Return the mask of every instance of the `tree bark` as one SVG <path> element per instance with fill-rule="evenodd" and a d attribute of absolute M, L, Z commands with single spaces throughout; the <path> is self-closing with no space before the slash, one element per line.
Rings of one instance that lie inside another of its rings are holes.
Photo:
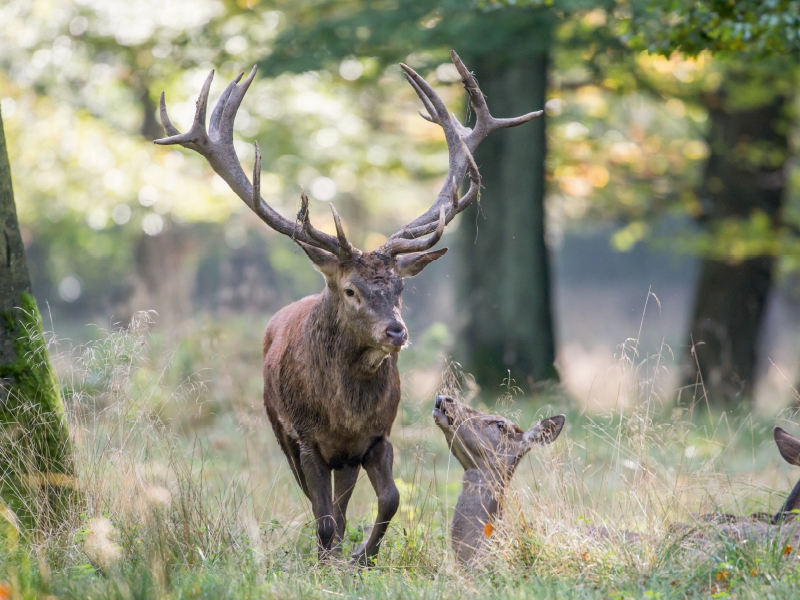
<path fill-rule="evenodd" d="M 24 521 L 35 518 L 40 526 L 45 524 L 38 519 L 56 517 L 74 483 L 69 438 L 65 420 L 64 407 L 42 332 L 41 318 L 31 288 L 16 211 L 2 119 L 0 114 L 0 225 L 2 232 L 0 239 L 0 494 L 5 502 Z"/>
<path fill-rule="evenodd" d="M 738 398 L 749 400 L 753 392 L 758 340 L 773 279 L 774 257 L 750 254 L 744 259 L 705 258 L 701 263 L 690 329 L 690 351 L 687 356 L 684 383 L 697 399 L 706 393 L 711 403 L 726 404 Z M 783 97 L 774 98 L 768 105 L 744 110 L 734 107 L 723 91 L 706 98 L 711 123 L 708 138 L 711 151 L 705 170 L 700 195 L 703 212 L 701 223 L 710 233 L 729 220 L 748 220 L 756 211 L 766 215 L 772 227 L 779 226 L 785 186 L 784 165 L 788 152 L 786 113 L 789 100 Z"/>
<path fill-rule="evenodd" d="M 545 158 L 546 154 L 545 116 L 523 126 L 495 132 L 483 142 L 476 153 L 485 188 L 478 209 L 471 208 L 462 219 L 458 231 L 458 300 L 460 304 L 459 360 L 483 388 L 496 389 L 511 374 L 517 385 L 530 390 L 540 381 L 559 379 L 554 367 L 555 347 L 550 299 L 549 259 L 544 237 Z M 544 107 L 549 54 L 541 52 L 530 57 L 509 63 L 494 64 L 490 57 L 474 62 L 480 85 L 495 116 L 517 115 Z"/>

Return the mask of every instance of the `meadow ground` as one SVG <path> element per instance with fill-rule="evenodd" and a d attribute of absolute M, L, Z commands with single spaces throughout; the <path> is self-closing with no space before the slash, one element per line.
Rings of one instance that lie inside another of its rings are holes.
<path fill-rule="evenodd" d="M 693 515 L 718 511 L 740 514 L 777 510 L 800 474 L 782 460 L 771 437 L 775 423 L 797 435 L 796 414 L 725 414 L 686 394 L 678 405 L 659 388 L 670 362 L 661 351 L 645 355 L 632 340 L 619 347 L 619 366 L 627 405 L 590 410 L 553 387 L 532 398 L 517 395 L 512 384 L 488 408 L 453 364 L 444 369 L 424 343 L 404 357 L 405 398 L 392 437 L 401 505 L 374 568 L 361 571 L 341 563 L 318 565 L 311 508 L 293 480 L 262 410 L 260 383 L 260 328 L 248 323 L 200 324 L 176 341 L 151 333 L 144 313 L 127 330 L 98 331 L 94 341 L 79 346 L 53 339 L 51 347 L 64 391 L 76 456 L 76 493 L 73 509 L 45 531 L 17 536 L 13 516 L 1 510 L 0 598 L 433 598 L 522 598 L 797 597 L 800 593 L 800 564 L 790 528 L 773 528 L 766 537 L 748 541 L 717 535 L 718 527 L 699 522 Z M 431 418 L 433 394 L 416 394 L 419 382 L 443 372 L 439 387 L 460 393 L 478 407 L 506 414 L 525 427 L 540 417 L 565 411 L 568 423 L 559 441 L 527 454 L 511 486 L 503 518 L 489 538 L 490 557 L 483 569 L 460 569 L 449 550 L 448 525 L 460 488 L 461 470 Z M 368 481 L 362 475 L 350 505 L 346 545 L 355 546 L 374 517 L 377 503 Z M 28 510 L 35 515 L 47 508 L 33 490 Z M 606 538 L 593 534 L 599 526 L 609 530 Z M 2 444 L 25 445 L 18 437 Z"/>

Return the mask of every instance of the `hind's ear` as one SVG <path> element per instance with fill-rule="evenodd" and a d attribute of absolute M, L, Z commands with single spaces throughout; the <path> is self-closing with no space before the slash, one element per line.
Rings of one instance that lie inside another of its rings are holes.
<path fill-rule="evenodd" d="M 543 420 L 535 425 L 523 435 L 523 440 L 528 446 L 537 445 L 544 445 L 552 443 L 560 434 L 563 428 L 565 421 L 565 415 L 559 415 L 547 418 Z"/>
<path fill-rule="evenodd" d="M 796 466 L 800 466 L 800 440 L 790 434 L 781 428 L 776 426 L 774 429 L 774 436 L 776 444 L 782 457 L 789 463 Z"/>

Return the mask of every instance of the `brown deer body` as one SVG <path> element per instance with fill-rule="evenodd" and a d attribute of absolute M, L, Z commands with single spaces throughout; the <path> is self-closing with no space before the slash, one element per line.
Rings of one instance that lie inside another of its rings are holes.
<path fill-rule="evenodd" d="M 437 396 L 433 413 L 434 421 L 444 434 L 452 453 L 465 470 L 462 480 L 462 490 L 455 508 L 451 528 L 452 546 L 458 560 L 465 564 L 475 564 L 496 520 L 500 514 L 506 490 L 520 461 L 533 446 L 550 444 L 560 435 L 565 421 L 565 415 L 559 415 L 542 420 L 526 432 L 500 415 L 486 415 L 449 396 Z"/>
<path fill-rule="evenodd" d="M 450 55 L 460 74 L 477 119 L 473 128 L 466 127 L 449 114 L 437 92 L 407 65 L 400 66 L 428 112 L 421 116 L 443 128 L 449 151 L 449 170 L 443 187 L 431 209 L 390 237 L 380 249 L 365 254 L 348 243 L 334 206 L 335 236 L 316 230 L 309 221 L 308 198 L 301 193 L 301 209 L 295 222 L 280 216 L 260 196 L 261 158 L 257 143 L 252 185 L 243 171 L 233 146 L 233 123 L 239 106 L 255 75 L 255 68 L 240 85 L 241 75 L 227 86 L 215 107 L 206 131 L 205 119 L 213 70 L 202 88 L 192 129 L 182 134 L 170 123 L 162 93 L 161 118 L 169 137 L 155 142 L 164 145 L 177 144 L 199 152 L 247 205 L 272 228 L 298 243 L 327 281 L 324 291 L 296 302 L 277 312 L 268 324 L 264 339 L 264 402 L 273 430 L 298 482 L 310 500 L 317 525 L 319 556 L 325 559 L 338 548 L 345 530 L 345 511 L 360 470 L 363 466 L 378 496 L 378 518 L 370 536 L 353 554 L 353 561 L 364 564 L 375 555 L 400 499 L 392 477 L 393 456 L 389 436 L 401 397 L 396 355 L 408 342 L 408 333 L 400 315 L 403 278 L 416 275 L 429 263 L 441 257 L 448 249 L 429 251 L 441 238 L 445 225 L 474 201 L 480 190 L 480 176 L 471 152 L 495 129 L 519 125 L 541 115 L 539 111 L 512 119 L 493 118 L 474 78 L 454 52 Z M 458 187 L 468 172 L 470 189 L 459 198 Z"/>

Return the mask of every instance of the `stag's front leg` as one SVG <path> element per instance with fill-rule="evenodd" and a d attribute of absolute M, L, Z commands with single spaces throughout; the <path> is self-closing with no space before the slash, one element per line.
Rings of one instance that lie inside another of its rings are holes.
<path fill-rule="evenodd" d="M 334 484 L 334 516 L 336 523 L 336 533 L 333 550 L 338 555 L 339 555 L 346 528 L 346 512 L 348 504 L 358 478 L 360 466 L 351 467 L 346 466 L 338 470 L 335 470 L 333 474 Z"/>
<path fill-rule="evenodd" d="M 390 522 L 398 509 L 400 499 L 399 492 L 394 483 L 392 470 L 393 464 L 393 448 L 387 437 L 383 437 L 370 448 L 362 463 L 376 493 L 378 498 L 378 512 L 375 525 L 368 540 L 360 546 L 352 555 L 351 564 L 358 564 L 367 566 L 372 558 L 378 553 L 380 545 Z"/>
<path fill-rule="evenodd" d="M 331 470 L 325 463 L 315 449 L 304 444 L 300 452 L 301 467 L 307 484 L 308 493 L 316 523 L 319 561 L 325 561 L 330 557 L 332 545 L 336 531 L 336 525 L 333 508 L 331 478 Z"/>

